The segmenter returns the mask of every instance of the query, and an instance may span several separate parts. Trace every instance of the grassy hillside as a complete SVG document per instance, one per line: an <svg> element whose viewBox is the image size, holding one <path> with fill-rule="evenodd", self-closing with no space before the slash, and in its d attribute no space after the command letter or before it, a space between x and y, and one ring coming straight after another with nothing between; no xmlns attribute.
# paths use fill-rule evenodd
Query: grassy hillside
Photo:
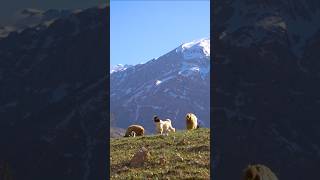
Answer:
<svg viewBox="0 0 320 180"><path fill-rule="evenodd" d="M209 179L210 173L210 130L206 128L201 128L193 131L178 131L167 136L153 135L140 137L118 138L112 138L110 146L110 169L110 175L111 179ZM146 147L149 151L151 155L149 159L145 162L144 166L135 168L130 166L129 163L135 152L143 146ZM164 156L165 162L160 163L160 159L163 159Z"/></svg>

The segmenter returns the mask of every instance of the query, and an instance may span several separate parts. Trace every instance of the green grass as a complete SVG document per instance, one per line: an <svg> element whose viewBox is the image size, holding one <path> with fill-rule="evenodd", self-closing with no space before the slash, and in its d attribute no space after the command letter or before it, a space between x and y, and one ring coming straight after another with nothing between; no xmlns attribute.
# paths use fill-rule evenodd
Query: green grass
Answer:
<svg viewBox="0 0 320 180"><path fill-rule="evenodd" d="M178 131L167 136L154 135L138 137L120 138L115 138L111 139L110 150L110 161L111 165L110 174L111 179L173 179L210 179L210 130L206 128L201 128L191 131ZM143 146L146 147L149 151L151 155L147 162L145 162L144 166L136 168L129 166L129 162L137 150ZM161 165L160 160L161 156L166 157L166 163ZM185 143L179 144L184 139Z"/></svg>

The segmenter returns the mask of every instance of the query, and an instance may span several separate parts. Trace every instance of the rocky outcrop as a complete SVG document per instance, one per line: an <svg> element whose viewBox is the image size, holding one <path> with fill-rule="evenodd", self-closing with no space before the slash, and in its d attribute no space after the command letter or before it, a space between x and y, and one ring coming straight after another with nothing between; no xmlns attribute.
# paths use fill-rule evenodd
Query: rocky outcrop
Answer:
<svg viewBox="0 0 320 180"><path fill-rule="evenodd" d="M147 161L149 157L150 159L150 154L149 150L144 147L141 147L135 154L130 161L130 166L133 167L138 167L143 166L146 161Z"/></svg>

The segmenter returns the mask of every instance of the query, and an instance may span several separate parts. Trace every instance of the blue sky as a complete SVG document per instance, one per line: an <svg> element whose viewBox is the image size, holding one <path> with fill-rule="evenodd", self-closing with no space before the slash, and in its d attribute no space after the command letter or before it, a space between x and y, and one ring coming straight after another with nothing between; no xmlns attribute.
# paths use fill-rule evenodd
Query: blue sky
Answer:
<svg viewBox="0 0 320 180"><path fill-rule="evenodd" d="M144 63L152 59L161 56L177 47L183 43L210 36L210 1L192 1L188 0L170 1L137 1L111 0L110 5L111 10L110 15L111 23L110 21L111 55L111 66L118 64L133 64Z"/></svg>

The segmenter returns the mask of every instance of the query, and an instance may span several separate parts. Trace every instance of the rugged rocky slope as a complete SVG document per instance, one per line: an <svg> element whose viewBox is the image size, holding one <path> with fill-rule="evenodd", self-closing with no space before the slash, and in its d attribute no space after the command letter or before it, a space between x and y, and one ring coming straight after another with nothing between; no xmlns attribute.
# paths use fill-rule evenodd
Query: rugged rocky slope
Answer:
<svg viewBox="0 0 320 180"><path fill-rule="evenodd" d="M215 58L213 65L213 77L212 81L213 99L213 121L215 141L214 175L219 179L236 179L241 173L242 167L254 163L264 163L274 170L280 179L290 179L295 180L317 178L317 169L320 165L320 154L318 110L320 106L319 100L320 92L318 68L320 17L319 2L310 0L299 1L295 0L267 1L258 2L254 1L229 0L216 3L215 19L216 25L214 42Z"/></svg>
<svg viewBox="0 0 320 180"><path fill-rule="evenodd" d="M40 26L48 27L51 24L57 19L66 17L73 13L77 13L82 11L80 10L62 10L50 9L45 11L36 9L32 9L28 8L22 10L16 14L11 23L4 25L0 26L0 38L2 38L6 37L12 32L20 32L27 28L31 27Z"/></svg>
<svg viewBox="0 0 320 180"><path fill-rule="evenodd" d="M0 140L0 159L6 159L12 169L14 179L97 179L105 175L106 153L106 138L108 126L107 90L106 86L107 82L106 69L109 69L107 60L108 56L108 36L107 31L109 23L108 8L92 8L79 12L74 12L64 17L60 17L48 26L39 25L25 29L21 32L12 32L7 37L0 39L0 118L1 135Z"/></svg>

